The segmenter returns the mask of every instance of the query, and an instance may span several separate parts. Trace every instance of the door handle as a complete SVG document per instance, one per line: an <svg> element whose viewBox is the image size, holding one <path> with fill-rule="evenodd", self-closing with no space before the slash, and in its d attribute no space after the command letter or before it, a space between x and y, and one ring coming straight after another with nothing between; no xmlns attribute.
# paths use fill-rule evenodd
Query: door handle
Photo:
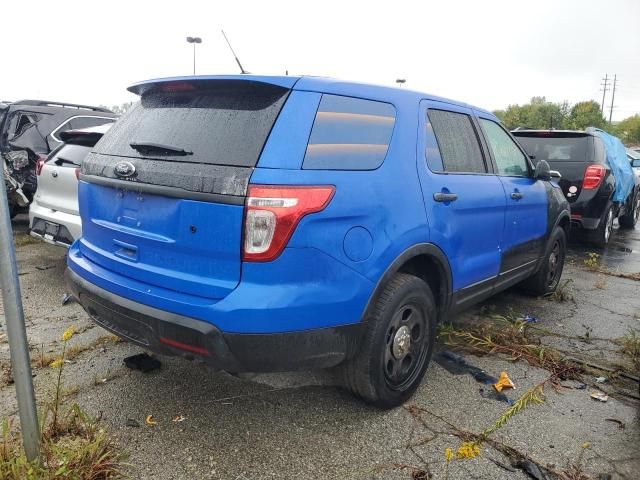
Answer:
<svg viewBox="0 0 640 480"><path fill-rule="evenodd" d="M451 202L457 200L458 196L454 193L449 193L437 192L433 194L433 199L437 202Z"/></svg>
<svg viewBox="0 0 640 480"><path fill-rule="evenodd" d="M512 192L511 194L511 198L515 200L519 200L523 198L523 194L519 192Z"/></svg>

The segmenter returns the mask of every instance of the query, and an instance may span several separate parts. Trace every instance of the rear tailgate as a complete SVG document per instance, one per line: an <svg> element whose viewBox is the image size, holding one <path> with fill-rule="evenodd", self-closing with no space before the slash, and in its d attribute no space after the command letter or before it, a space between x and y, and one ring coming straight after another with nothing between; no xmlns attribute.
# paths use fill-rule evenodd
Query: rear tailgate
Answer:
<svg viewBox="0 0 640 480"><path fill-rule="evenodd" d="M288 88L247 80L197 80L188 81L163 82L146 86L139 103L116 123L83 163L79 193L83 232L79 247L82 254L98 265L133 279L179 292L209 298L222 298L235 288L240 279L242 227L247 184L271 129L287 97Z"/></svg>
<svg viewBox="0 0 640 480"><path fill-rule="evenodd" d="M90 147L78 145L66 144L52 152L44 164L38 178L38 186L36 194L36 199L39 205L53 210L78 215L78 199L77 195L78 183L76 169L80 168L82 161L90 151Z"/></svg>
<svg viewBox="0 0 640 480"><path fill-rule="evenodd" d="M552 169L560 172L562 176L559 183L565 196L571 204L575 202L582 190L582 185L586 169L594 160L593 147L593 139L590 135L578 132L566 132L546 131L522 132L514 131L513 134L528 154L534 156L534 163L543 160L547 161Z"/></svg>

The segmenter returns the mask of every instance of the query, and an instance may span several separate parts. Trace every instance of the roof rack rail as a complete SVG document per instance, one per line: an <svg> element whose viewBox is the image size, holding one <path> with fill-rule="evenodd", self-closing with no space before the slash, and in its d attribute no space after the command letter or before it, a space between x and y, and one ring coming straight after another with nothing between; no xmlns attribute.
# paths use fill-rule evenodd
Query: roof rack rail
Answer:
<svg viewBox="0 0 640 480"><path fill-rule="evenodd" d="M43 106L62 107L66 108L70 108L85 109L100 112L111 113L115 113L107 108L77 104L62 102L35 100L27 99L14 102L13 101L13 105Z"/></svg>

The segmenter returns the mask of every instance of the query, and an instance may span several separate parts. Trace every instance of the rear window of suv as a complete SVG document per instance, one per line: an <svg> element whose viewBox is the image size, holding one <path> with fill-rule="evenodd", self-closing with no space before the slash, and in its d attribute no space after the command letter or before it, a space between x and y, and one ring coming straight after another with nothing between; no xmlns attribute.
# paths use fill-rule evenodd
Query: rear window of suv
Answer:
<svg viewBox="0 0 640 480"><path fill-rule="evenodd" d="M543 160L555 162L573 162L577 161L582 162L590 161L590 136L556 136L520 135L516 132L513 133L519 143L529 155L535 156L534 163Z"/></svg>
<svg viewBox="0 0 640 480"><path fill-rule="evenodd" d="M257 82L215 80L202 87L183 82L177 85L161 84L141 96L140 102L125 114L104 137L95 151L102 154L138 158L150 158L173 161L243 167L252 167L256 165L264 144L285 101L289 90L281 87ZM164 145L191 152L187 155L177 155L166 152L147 151L142 153L132 148L131 144L149 144Z"/></svg>

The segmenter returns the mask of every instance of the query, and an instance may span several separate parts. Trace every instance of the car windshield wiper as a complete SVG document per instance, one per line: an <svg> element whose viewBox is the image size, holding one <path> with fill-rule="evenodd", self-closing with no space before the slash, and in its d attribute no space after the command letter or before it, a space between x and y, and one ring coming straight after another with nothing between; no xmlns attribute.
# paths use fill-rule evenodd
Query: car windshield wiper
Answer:
<svg viewBox="0 0 640 480"><path fill-rule="evenodd" d="M182 149L182 148L169 145L155 143L145 142L133 142L135 143L130 143L130 147L134 149L143 155L152 153L156 154L165 155L177 155L181 156L192 155L193 152Z"/></svg>

